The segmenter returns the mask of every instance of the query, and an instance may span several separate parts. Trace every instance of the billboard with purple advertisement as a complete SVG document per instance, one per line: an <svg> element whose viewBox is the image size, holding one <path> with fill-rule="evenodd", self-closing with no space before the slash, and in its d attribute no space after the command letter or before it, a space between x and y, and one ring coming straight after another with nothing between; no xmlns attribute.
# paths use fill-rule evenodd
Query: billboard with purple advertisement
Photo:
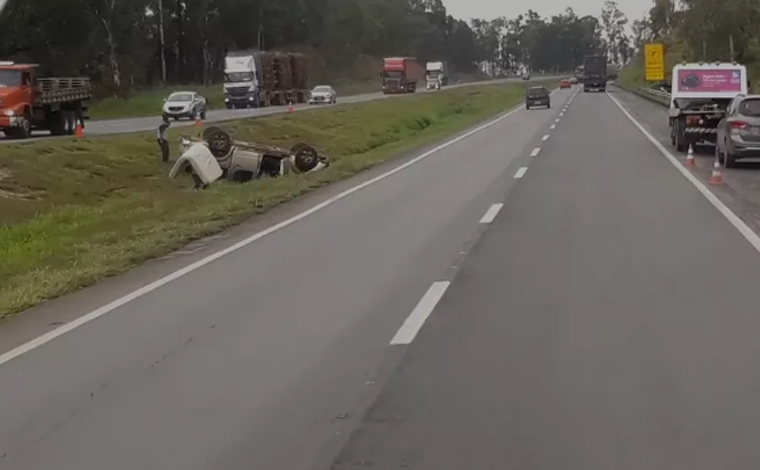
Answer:
<svg viewBox="0 0 760 470"><path fill-rule="evenodd" d="M739 67L735 69L684 69L678 70L678 92L683 93L729 93L733 92L740 93L742 90L742 71Z"/></svg>

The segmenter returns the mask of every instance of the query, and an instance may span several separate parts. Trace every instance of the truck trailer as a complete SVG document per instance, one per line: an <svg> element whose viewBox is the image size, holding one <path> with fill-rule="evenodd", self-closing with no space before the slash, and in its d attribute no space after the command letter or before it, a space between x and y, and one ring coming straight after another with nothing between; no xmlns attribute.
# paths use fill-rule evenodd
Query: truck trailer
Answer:
<svg viewBox="0 0 760 470"><path fill-rule="evenodd" d="M0 62L0 128L7 137L19 139L29 138L33 130L48 130L53 135L73 135L76 129L77 121L87 119L88 102L92 99L91 81L86 77L39 77L37 73L38 64L16 64L12 62Z"/></svg>
<svg viewBox="0 0 760 470"><path fill-rule="evenodd" d="M228 109L254 107L267 107L273 105L285 105L291 103L305 103L308 98L308 65L306 56L299 53L289 53L252 50L230 51L225 57L224 83L223 87L225 104Z"/></svg>
<svg viewBox="0 0 760 470"><path fill-rule="evenodd" d="M381 75L382 79L382 89L384 94L399 93L414 93L417 89L418 82L425 80L426 74L425 70L415 58L407 57L401 57L397 58L385 58L383 68Z"/></svg>

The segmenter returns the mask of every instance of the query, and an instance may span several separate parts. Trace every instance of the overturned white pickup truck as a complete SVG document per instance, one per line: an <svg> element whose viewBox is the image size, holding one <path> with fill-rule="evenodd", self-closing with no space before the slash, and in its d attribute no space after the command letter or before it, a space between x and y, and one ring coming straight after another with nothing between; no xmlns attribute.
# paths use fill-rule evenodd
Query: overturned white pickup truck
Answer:
<svg viewBox="0 0 760 470"><path fill-rule="evenodd" d="M232 140L228 133L217 127L209 127L203 133L200 139L183 136L180 140L180 156L170 172L169 177L174 180L183 173L193 173L197 185L207 186L222 178L229 181L244 182L255 180L264 176L277 177L292 173L308 173L321 170L329 166L329 160L320 154L312 147L303 143L296 144L290 150L254 142Z"/></svg>

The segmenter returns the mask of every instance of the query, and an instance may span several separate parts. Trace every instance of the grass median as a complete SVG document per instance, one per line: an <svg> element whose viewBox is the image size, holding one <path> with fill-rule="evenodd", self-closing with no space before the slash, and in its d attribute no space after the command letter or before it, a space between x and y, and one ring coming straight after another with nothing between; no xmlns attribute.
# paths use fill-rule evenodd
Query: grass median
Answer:
<svg viewBox="0 0 760 470"><path fill-rule="evenodd" d="M213 234L291 199L384 162L397 155L473 125L521 102L525 84L469 87L404 98L382 100L227 123L224 127L240 140L250 139L287 147L298 141L309 142L332 160L328 170L307 175L293 175L243 184L217 183L206 191L192 193L190 180L168 181L169 166L160 162L154 136L150 133L80 139L52 140L4 146L0 170L0 300L0 319L122 272L146 260L168 253L195 239ZM170 132L174 154L181 128Z"/></svg>

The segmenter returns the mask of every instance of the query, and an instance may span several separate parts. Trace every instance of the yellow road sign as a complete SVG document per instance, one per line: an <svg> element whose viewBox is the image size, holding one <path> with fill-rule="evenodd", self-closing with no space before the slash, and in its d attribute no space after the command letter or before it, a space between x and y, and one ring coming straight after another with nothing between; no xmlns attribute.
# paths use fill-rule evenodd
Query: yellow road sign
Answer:
<svg viewBox="0 0 760 470"><path fill-rule="evenodd" d="M660 43L650 43L644 45L645 67L646 81L660 81L665 79L664 46Z"/></svg>

